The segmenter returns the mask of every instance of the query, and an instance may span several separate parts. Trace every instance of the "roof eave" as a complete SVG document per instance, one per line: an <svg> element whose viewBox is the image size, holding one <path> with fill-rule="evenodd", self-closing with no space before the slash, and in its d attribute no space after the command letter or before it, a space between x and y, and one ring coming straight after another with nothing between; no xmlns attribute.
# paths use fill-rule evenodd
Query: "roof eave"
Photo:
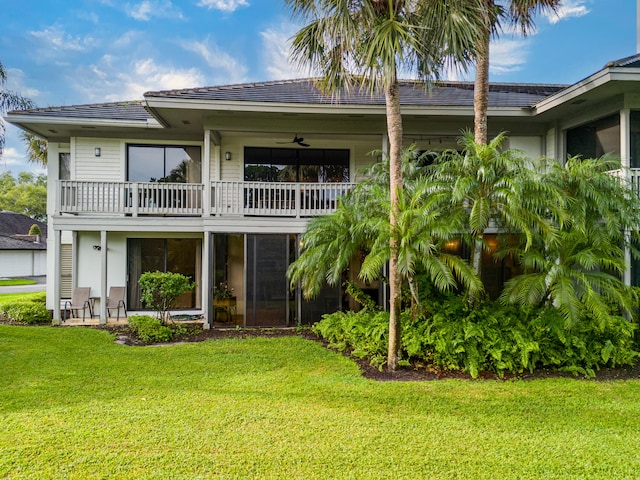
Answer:
<svg viewBox="0 0 640 480"><path fill-rule="evenodd" d="M580 96L597 88L609 82L616 81L640 80L640 68L620 67L609 67L599 71L583 80L572 85L534 104L532 108L536 114L541 114L567 102L573 101Z"/></svg>

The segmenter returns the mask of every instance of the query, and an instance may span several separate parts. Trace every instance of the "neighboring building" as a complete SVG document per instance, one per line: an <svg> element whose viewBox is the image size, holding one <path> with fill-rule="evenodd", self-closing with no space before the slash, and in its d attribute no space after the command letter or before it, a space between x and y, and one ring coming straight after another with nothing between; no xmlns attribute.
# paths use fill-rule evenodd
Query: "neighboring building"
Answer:
<svg viewBox="0 0 640 480"><path fill-rule="evenodd" d="M385 99L362 90L332 98L322 95L311 79L147 92L143 101L57 107L9 112L7 121L49 139L48 165L50 246L47 289L49 309L60 304L62 280L66 271L74 286L89 286L103 307L98 309L103 320L106 316L105 301L109 287L126 285L129 311L142 309L137 281L142 272L156 269L186 273L198 283L196 291L181 298L179 308L187 313L203 314L208 325L290 325L315 321L321 313L338 309L343 299L339 288L327 288L313 303L302 300L298 292L290 292L284 271L297 254L298 238L311 216L332 211L336 198L357 181L359 169L377 160L368 152L386 149ZM567 153L592 156L607 152L619 155L636 183L635 168L640 166L640 55L607 64L602 70L573 85L491 84L489 102L489 135L505 130L509 132L509 147L523 150L530 157L564 158ZM460 132L473 126L473 84L443 81L428 92L411 82L400 83L405 143L424 149L455 147ZM507 274L505 265L495 265L484 273L499 282ZM231 299L216 299L215 288L226 283L233 291ZM365 286L383 304L386 290L379 284ZM60 260L65 247L63 232L70 232L69 264Z"/></svg>
<svg viewBox="0 0 640 480"><path fill-rule="evenodd" d="M46 239L47 225L24 215L12 212L2 211L0 215L0 278L34 276L46 276ZM28 235L30 227L35 224L40 228L42 236Z"/></svg>

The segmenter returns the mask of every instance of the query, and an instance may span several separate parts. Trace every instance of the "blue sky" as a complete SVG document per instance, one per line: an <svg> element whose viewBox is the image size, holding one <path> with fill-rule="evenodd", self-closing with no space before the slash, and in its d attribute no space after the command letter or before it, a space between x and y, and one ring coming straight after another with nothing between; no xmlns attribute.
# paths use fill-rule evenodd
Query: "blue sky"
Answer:
<svg viewBox="0 0 640 480"><path fill-rule="evenodd" d="M8 88L32 99L39 107L141 99L144 91L296 78L310 75L288 62L288 40L300 26L293 22L281 0L0 0L0 59L8 73ZM636 0L564 0L557 15L537 17L537 31L525 38L506 34L492 45L490 80L497 82L556 83L574 83L599 70L609 61L636 54ZM0 163L0 171L42 171L27 164L17 128L8 125L5 150ZM469 74L454 79L472 79Z"/></svg>

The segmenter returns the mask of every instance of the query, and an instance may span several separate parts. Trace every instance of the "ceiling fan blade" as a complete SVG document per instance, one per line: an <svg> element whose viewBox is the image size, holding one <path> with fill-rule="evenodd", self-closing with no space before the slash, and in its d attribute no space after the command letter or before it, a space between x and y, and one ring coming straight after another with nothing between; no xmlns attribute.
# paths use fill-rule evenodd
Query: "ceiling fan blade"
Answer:
<svg viewBox="0 0 640 480"><path fill-rule="evenodd" d="M297 142L300 146L307 147L311 146L310 145L306 143L301 142Z"/></svg>

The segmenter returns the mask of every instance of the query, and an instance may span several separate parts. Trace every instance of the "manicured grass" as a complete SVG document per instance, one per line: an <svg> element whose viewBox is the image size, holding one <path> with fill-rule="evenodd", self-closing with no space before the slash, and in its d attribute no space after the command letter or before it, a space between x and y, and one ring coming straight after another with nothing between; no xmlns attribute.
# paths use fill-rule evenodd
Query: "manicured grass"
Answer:
<svg viewBox="0 0 640 480"><path fill-rule="evenodd" d="M0 294L0 304L16 301L20 301L22 300L27 301L32 299L35 297L40 296L44 294L43 292L27 292L23 293Z"/></svg>
<svg viewBox="0 0 640 480"><path fill-rule="evenodd" d="M129 347L115 344L108 332L82 328L0 326L0 478L160 478L414 479L431 478L516 479L533 478L637 478L640 466L640 381L601 382L567 379L501 382L497 381L372 382L360 376L357 366L345 357L326 350L320 344L297 337L232 339L159 347Z"/></svg>
<svg viewBox="0 0 640 480"><path fill-rule="evenodd" d="M37 283L33 280L24 279L18 278L14 278L10 279L0 279L0 287L5 286L27 285L31 285Z"/></svg>

